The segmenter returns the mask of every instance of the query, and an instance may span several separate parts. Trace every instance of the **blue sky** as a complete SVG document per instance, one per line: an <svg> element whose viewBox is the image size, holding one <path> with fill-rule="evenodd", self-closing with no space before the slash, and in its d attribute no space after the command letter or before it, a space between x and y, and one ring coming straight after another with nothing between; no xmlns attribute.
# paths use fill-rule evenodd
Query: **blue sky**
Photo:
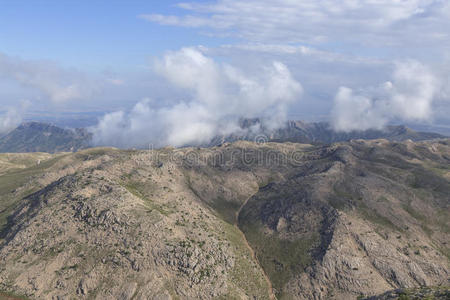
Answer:
<svg viewBox="0 0 450 300"><path fill-rule="evenodd" d="M450 132L450 2L443 0L376 1L364 0L216 0L183 2L175 1L0 1L0 131L4 132L23 120L35 118L53 120L60 118L89 119L91 124L113 128L137 139L157 128L174 144L188 136L215 135L226 129L233 131L234 119L261 116L272 126L277 126L287 119L302 119L312 121L328 121L337 130L345 131L372 128L381 129L388 124L399 123L431 127ZM121 134L97 131L103 139Z"/></svg>
<svg viewBox="0 0 450 300"><path fill-rule="evenodd" d="M47 0L25 1L1 1L0 18L0 52L25 59L46 59L56 61L63 65L96 71L108 68L120 70L135 70L147 62L150 56L162 55L166 50L175 50L187 45L218 45L222 39L211 39L199 34L194 30L182 28L162 26L144 21L136 16L145 13L180 14L181 10L175 6L176 1L65 1Z"/></svg>

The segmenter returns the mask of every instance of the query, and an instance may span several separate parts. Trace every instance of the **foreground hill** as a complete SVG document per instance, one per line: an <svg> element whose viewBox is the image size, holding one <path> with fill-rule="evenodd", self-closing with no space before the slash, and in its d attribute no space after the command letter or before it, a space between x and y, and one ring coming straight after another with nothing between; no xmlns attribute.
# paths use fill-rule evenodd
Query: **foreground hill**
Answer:
<svg viewBox="0 0 450 300"><path fill-rule="evenodd" d="M243 141L207 149L194 148L133 151L99 148L41 158L15 157L13 164L23 167L5 169L0 178L0 195L3 221L0 248L0 290L39 299L89 298L94 299L281 299L353 299L380 294L398 288L449 285L450 201L450 139L422 142L390 142L386 140L357 141L326 146L284 143L257 144Z"/></svg>
<svg viewBox="0 0 450 300"><path fill-rule="evenodd" d="M75 151L88 147L92 137L85 129L64 129L50 124L35 122L29 122L21 125L6 135L0 138L0 153L13 152L17 153L22 152L45 152L52 153L66 151Z"/></svg>

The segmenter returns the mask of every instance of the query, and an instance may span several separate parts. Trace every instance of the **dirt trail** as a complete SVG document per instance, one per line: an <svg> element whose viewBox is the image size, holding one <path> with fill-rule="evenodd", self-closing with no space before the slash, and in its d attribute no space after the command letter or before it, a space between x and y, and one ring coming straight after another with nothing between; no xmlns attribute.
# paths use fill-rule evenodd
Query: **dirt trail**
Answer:
<svg viewBox="0 0 450 300"><path fill-rule="evenodd" d="M266 281L268 285L269 289L268 293L271 300L275 300L277 299L273 291L273 287L271 281L259 262L255 252L248 242L244 233L240 229L238 224L239 222L239 216L243 208L247 203L251 197L247 198L236 213L235 217L235 221L234 225L238 230L241 234L244 241L251 254L252 258L256 261L261 268L264 278Z"/></svg>

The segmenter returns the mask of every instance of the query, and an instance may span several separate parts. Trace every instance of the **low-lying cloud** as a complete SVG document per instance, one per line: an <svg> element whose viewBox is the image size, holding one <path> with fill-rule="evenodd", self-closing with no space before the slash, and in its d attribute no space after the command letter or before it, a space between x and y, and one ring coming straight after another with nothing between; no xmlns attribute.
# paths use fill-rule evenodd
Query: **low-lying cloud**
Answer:
<svg viewBox="0 0 450 300"><path fill-rule="evenodd" d="M215 135L225 135L242 131L238 124L239 119L249 117L261 117L264 121L264 125L269 128L281 127L286 119L286 113L288 106L300 98L302 91L302 85L294 79L286 66L279 62L274 62L267 66L262 67L257 74L251 74L226 63L218 63L195 48L184 48L179 51L167 53L164 57L155 63L155 70L161 75L175 88L186 90L188 97L176 103L162 106L147 99L140 102L129 112L119 111L105 115L93 129L95 145L111 145L121 147L141 147L151 144L156 147L168 145L176 146L193 145L198 145L209 142Z"/></svg>
<svg viewBox="0 0 450 300"><path fill-rule="evenodd" d="M440 82L426 66L416 61L410 60L401 63L397 63L391 81L386 82L378 88L372 88L359 91L355 91L347 87L341 87L337 93L334 102L334 107L332 113L332 124L334 129L338 131L367 130L365 129L381 129L387 125L390 121L430 121L433 116L433 103L440 92Z"/></svg>
<svg viewBox="0 0 450 300"><path fill-rule="evenodd" d="M19 106L13 107L9 107L6 111L2 113L0 111L0 135L2 135L17 127L22 121L23 120L23 116L26 110L29 105L29 101L22 101Z"/></svg>

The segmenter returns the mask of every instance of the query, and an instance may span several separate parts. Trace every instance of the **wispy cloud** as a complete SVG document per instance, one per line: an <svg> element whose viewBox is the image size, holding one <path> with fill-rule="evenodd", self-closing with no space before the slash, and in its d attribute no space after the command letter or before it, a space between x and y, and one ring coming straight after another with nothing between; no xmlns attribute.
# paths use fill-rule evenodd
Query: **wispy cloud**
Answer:
<svg viewBox="0 0 450 300"><path fill-rule="evenodd" d="M270 54L270 55L287 57L291 56L296 57L301 56L307 59L312 59L318 62L334 62L350 64L383 64L387 62L385 60L357 55L350 55L337 52L321 50L314 47L301 45L276 44L250 43L248 44L230 44L222 45L218 48L212 49L205 49L213 52L223 54L231 54L226 52L238 51L255 53Z"/></svg>
<svg viewBox="0 0 450 300"><path fill-rule="evenodd" d="M40 60L25 60L21 58L0 53L0 80L8 80L26 88L30 88L36 91L34 99L39 99L44 101L48 100L55 104L61 104L73 101L79 101L90 100L99 95L105 90L115 86L121 86L125 84L125 80L117 77L111 77L109 73L101 74L96 74L82 71L72 68L66 68L52 61Z"/></svg>
<svg viewBox="0 0 450 300"><path fill-rule="evenodd" d="M81 99L89 97L96 91L95 82L92 81L92 78L87 78L85 74L75 70L65 69L52 62L44 61L29 61L18 58L5 55L0 53L0 77L6 78L15 81L21 85L33 88L41 92L44 97L48 97L52 102L62 102Z"/></svg>
<svg viewBox="0 0 450 300"><path fill-rule="evenodd" d="M438 0L420 0L400 1L382 0L378 1L366 0L347 0L343 1L325 0L250 0L246 1L228 0L220 0L204 4L200 3L182 3L177 6L191 13L182 16L151 14L144 14L139 16L143 19L165 25L199 28L208 28L217 34L228 34L248 41L268 43L272 42L295 43L320 43L336 41L369 44L377 44L382 43L391 45L408 43L413 44L424 41L444 43L448 44L448 34L450 10L448 1Z"/></svg>

